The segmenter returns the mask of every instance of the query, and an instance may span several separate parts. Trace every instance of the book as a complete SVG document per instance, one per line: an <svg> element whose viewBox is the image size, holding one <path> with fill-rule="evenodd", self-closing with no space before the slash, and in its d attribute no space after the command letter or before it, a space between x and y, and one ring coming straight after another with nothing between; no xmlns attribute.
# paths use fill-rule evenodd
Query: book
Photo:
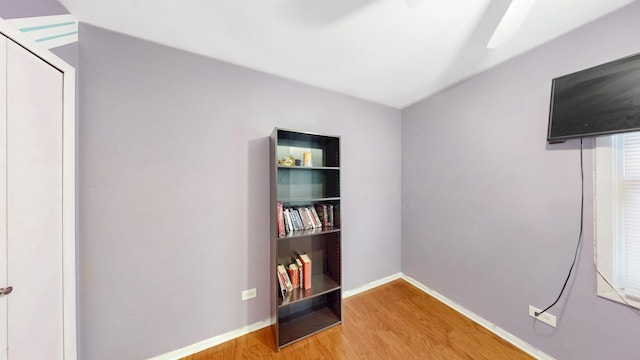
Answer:
<svg viewBox="0 0 640 360"><path fill-rule="evenodd" d="M310 206L309 206L305 208L305 210L308 214L308 215L311 220L313 230L314 229L322 227L319 221L314 215L314 207Z"/></svg>
<svg viewBox="0 0 640 360"><path fill-rule="evenodd" d="M315 207L311 206L309 208L314 219L314 221L316 225L315 227L318 228L322 228L322 223L319 217Z"/></svg>
<svg viewBox="0 0 640 360"><path fill-rule="evenodd" d="M277 271L279 278L280 283L281 281L281 291L283 295L283 299L285 297L287 293L293 290L293 286L284 265L280 264L278 265L277 266Z"/></svg>
<svg viewBox="0 0 640 360"><path fill-rule="evenodd" d="M295 210L294 210L300 218L302 227L301 231L302 230L304 230L305 226L305 218L304 220L303 216L300 211L300 208L295 208Z"/></svg>
<svg viewBox="0 0 640 360"><path fill-rule="evenodd" d="M328 206L327 204L327 209L329 220L329 227L334 227L335 223L334 222L334 206L330 204Z"/></svg>
<svg viewBox="0 0 640 360"><path fill-rule="evenodd" d="M313 225L310 218L308 213L304 207L301 207L297 209L301 217L303 222L303 226L304 230L308 230L313 228Z"/></svg>
<svg viewBox="0 0 640 360"><path fill-rule="evenodd" d="M297 219L296 212L293 208L288 208L291 219L292 225L292 231L296 231L299 230L299 227Z"/></svg>
<svg viewBox="0 0 640 360"><path fill-rule="evenodd" d="M304 230L304 225L302 221L302 219L299 212L295 209L291 209L291 212L295 219L295 223L296 223L294 226L296 231Z"/></svg>
<svg viewBox="0 0 640 360"><path fill-rule="evenodd" d="M311 229L315 229L316 227L316 223L312 213L310 209L311 207L308 206L303 208L306 214L310 221Z"/></svg>
<svg viewBox="0 0 640 360"><path fill-rule="evenodd" d="M304 287L304 278L303 265L300 259L296 257L295 261L298 268L299 276L299 287Z"/></svg>
<svg viewBox="0 0 640 360"><path fill-rule="evenodd" d="M284 216L284 211L282 202L277 202L277 210L278 230L278 237L284 237L286 233L285 229Z"/></svg>
<svg viewBox="0 0 640 360"><path fill-rule="evenodd" d="M322 223L323 228L328 228L329 226L329 222L328 209L326 204L316 204L315 207L317 211L319 217Z"/></svg>
<svg viewBox="0 0 640 360"><path fill-rule="evenodd" d="M311 289L312 283L311 285L312 275L312 265L310 257L306 254L300 254L299 257L303 265L303 269L304 287L305 290Z"/></svg>
<svg viewBox="0 0 640 360"><path fill-rule="evenodd" d="M280 271L279 267L277 267L276 270L277 276L281 294L284 299L286 296L287 291L286 282Z"/></svg>
<svg viewBox="0 0 640 360"><path fill-rule="evenodd" d="M296 231L297 229L297 223L294 210L291 208L287 208L287 211L289 215L291 223L291 231Z"/></svg>
<svg viewBox="0 0 640 360"><path fill-rule="evenodd" d="M288 265L287 269L290 280L291 280L292 286L294 289L300 287L300 279L298 267L296 263L292 263Z"/></svg>
<svg viewBox="0 0 640 360"><path fill-rule="evenodd" d="M285 224L286 232L289 233L293 231L293 226L291 217L290 212L288 208L284 209Z"/></svg>
<svg viewBox="0 0 640 360"><path fill-rule="evenodd" d="M286 287L281 276L278 270L276 275L277 275L280 291L282 298L285 298L286 294Z"/></svg>

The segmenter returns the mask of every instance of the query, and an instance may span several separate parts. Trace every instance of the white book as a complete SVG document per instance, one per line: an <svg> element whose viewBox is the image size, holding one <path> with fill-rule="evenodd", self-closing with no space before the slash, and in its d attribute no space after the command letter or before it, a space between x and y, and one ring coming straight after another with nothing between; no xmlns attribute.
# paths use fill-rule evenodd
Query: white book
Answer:
<svg viewBox="0 0 640 360"><path fill-rule="evenodd" d="M286 230L288 233L293 231L294 230L293 226L290 212L288 208L287 207L284 211L285 218Z"/></svg>

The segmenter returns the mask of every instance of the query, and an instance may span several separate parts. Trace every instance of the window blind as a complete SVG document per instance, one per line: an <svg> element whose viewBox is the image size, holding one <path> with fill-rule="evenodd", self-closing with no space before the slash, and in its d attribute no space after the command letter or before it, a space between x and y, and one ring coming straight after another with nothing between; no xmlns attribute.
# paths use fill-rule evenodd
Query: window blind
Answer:
<svg viewBox="0 0 640 360"><path fill-rule="evenodd" d="M622 286L622 291L627 295L640 298L640 133L629 133L623 135L623 175L622 184L623 188L622 215L623 229L620 241L620 248L623 253L620 257L622 261L621 268L618 273L623 277L620 282Z"/></svg>

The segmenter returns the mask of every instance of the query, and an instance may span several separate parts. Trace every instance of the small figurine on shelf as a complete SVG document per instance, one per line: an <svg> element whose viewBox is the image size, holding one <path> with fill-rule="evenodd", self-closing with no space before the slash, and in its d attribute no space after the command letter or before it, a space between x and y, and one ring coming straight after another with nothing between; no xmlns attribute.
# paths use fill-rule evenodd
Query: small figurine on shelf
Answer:
<svg viewBox="0 0 640 360"><path fill-rule="evenodd" d="M280 166L294 166L295 164L295 158L292 156L288 156L290 157L286 157L279 160L278 162Z"/></svg>
<svg viewBox="0 0 640 360"><path fill-rule="evenodd" d="M303 155L303 165L307 167L312 167L313 165L312 157L312 153L310 152L304 152Z"/></svg>

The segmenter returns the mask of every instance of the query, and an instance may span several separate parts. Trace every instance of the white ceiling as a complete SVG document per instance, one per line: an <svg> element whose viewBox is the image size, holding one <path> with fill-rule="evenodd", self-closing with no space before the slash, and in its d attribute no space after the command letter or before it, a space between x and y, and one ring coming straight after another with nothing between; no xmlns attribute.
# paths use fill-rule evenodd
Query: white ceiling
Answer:
<svg viewBox="0 0 640 360"><path fill-rule="evenodd" d="M486 45L509 4L508 0L193 0L58 0L82 22L178 48L397 108L403 108L442 89L634 1L632 0L536 0L523 24L511 41L496 49L488 50Z"/></svg>

